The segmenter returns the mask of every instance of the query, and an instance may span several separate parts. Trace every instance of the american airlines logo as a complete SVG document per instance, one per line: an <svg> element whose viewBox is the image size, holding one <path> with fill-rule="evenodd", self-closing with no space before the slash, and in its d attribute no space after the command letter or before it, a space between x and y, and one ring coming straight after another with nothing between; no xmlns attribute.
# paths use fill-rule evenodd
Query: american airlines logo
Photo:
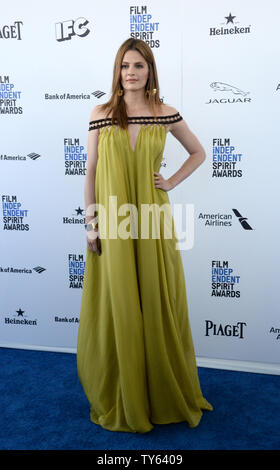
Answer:
<svg viewBox="0 0 280 470"><path fill-rule="evenodd" d="M230 213L201 213L197 216L199 220L204 222L204 225L210 227L231 227L232 223L233 215ZM247 217L243 217L237 209L232 209L233 213L237 217L240 224L243 229L248 230L254 230L247 221Z"/></svg>
<svg viewBox="0 0 280 470"><path fill-rule="evenodd" d="M248 230L253 230L252 228L247 221L248 219L246 217L242 217L242 216L238 210L236 209L232 209L234 213L238 219L240 223L243 228L243 229Z"/></svg>

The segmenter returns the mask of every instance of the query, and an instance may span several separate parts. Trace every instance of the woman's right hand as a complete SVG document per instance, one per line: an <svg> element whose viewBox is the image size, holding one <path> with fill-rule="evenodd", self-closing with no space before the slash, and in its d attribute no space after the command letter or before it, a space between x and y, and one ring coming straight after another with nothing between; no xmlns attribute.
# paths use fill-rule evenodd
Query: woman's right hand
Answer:
<svg viewBox="0 0 280 470"><path fill-rule="evenodd" d="M87 243L88 247L91 251L95 253L99 256L101 255L101 241L100 241L98 229L95 230L87 232L86 237L87 235Z"/></svg>

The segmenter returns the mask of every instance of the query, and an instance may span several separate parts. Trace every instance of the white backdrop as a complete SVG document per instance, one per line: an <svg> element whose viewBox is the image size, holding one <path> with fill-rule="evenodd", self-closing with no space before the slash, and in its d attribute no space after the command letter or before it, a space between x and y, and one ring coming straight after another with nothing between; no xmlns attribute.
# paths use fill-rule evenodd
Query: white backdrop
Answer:
<svg viewBox="0 0 280 470"><path fill-rule="evenodd" d="M96 104L107 102L110 95L114 57L121 43L139 30L138 36L150 44L157 62L161 98L180 112L206 150L207 158L200 168L169 193L171 203L193 204L194 210L194 246L181 252L185 271L190 318L198 365L280 374L280 327L278 302L279 222L278 214L280 162L277 129L279 121L280 80L279 49L279 2L214 0L210 2L189 0L133 2L50 1L46 9L33 0L17 1L2 6L0 24L0 46L1 50L0 89L1 247L0 271L1 281L0 346L75 352L86 249L84 225L84 184L88 123L91 110ZM164 155L166 162L161 171L164 176L171 176L189 155L177 140L168 133Z"/></svg>

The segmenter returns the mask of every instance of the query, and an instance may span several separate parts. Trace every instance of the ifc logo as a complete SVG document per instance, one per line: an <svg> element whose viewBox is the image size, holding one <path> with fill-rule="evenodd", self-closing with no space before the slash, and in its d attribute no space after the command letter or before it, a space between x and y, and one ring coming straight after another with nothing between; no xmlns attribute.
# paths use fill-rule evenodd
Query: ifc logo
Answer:
<svg viewBox="0 0 280 470"><path fill-rule="evenodd" d="M59 41L63 41L72 39L72 36L78 35L76 36L84 37L88 35L90 31L86 26L89 22L88 20L82 17L77 18L79 19L73 20L69 20L62 22L55 23L56 40Z"/></svg>

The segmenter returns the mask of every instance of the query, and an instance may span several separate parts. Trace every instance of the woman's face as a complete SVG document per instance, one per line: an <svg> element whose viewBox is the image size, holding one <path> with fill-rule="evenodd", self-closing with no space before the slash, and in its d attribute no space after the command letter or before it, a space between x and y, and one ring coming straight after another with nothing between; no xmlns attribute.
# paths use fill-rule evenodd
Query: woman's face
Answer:
<svg viewBox="0 0 280 470"><path fill-rule="evenodd" d="M138 51L134 50L129 50L124 54L121 66L121 82L124 90L134 91L135 90L144 89L149 75L149 71L148 64L142 55ZM133 79L135 81L129 81Z"/></svg>

